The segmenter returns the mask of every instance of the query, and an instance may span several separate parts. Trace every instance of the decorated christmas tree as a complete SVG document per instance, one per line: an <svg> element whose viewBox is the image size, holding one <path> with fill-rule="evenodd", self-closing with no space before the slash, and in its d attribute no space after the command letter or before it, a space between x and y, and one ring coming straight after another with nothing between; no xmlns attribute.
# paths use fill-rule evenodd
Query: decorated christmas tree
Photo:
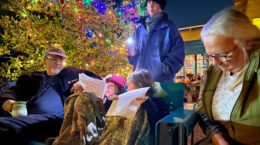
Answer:
<svg viewBox="0 0 260 145"><path fill-rule="evenodd" d="M67 66L75 66L83 69L87 69L101 76L104 76L111 73L117 73L125 76L127 74L131 72L132 68L128 63L125 53L125 42L127 38L132 32L138 20L140 13L144 13L141 8L141 1L123 1L122 5L118 6L114 2L109 0L105 1L99 0L61 0L57 1L51 0L5 0L0 2L2 14L0 20L0 24L2 33L0 41L0 56L7 56L11 59L4 63L0 64L0 74L10 79L17 79L18 76L26 72L40 71L44 69L43 64L43 56L46 49L51 45L59 45L64 48L68 57L67 62Z"/></svg>

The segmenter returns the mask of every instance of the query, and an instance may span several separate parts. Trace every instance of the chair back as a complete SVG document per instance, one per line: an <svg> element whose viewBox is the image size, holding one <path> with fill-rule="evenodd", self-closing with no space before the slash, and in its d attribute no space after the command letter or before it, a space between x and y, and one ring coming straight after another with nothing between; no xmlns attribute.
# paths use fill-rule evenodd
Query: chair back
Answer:
<svg viewBox="0 0 260 145"><path fill-rule="evenodd" d="M169 114L170 113L181 107L182 109L183 107L185 91L185 84L181 83L170 83L166 82L168 83L161 83L161 87L166 91L167 95L166 97L158 98L157 99L164 104L162 110L164 111L159 113L162 113L161 116L162 117Z"/></svg>

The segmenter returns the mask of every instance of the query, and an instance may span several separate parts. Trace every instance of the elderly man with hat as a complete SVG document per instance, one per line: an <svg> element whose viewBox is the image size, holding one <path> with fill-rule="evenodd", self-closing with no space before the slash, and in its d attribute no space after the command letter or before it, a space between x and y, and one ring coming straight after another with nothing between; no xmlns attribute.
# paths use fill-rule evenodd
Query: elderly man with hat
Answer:
<svg viewBox="0 0 260 145"><path fill-rule="evenodd" d="M73 85L78 79L78 73L84 73L91 77L100 78L91 72L85 70L81 70L73 67L64 67L66 59L66 55L63 49L56 47L49 47L46 52L44 58L45 67L46 71L23 75L19 77L16 83L16 86L9 88L9 90L3 93L0 98L0 142L4 144L26 144L30 140L43 141L47 138L53 136L57 136L59 132L62 122L64 114L63 106L66 99L71 93L71 89ZM28 115L16 117L12 117L10 113L13 108L13 105L18 101L26 101Z"/></svg>
<svg viewBox="0 0 260 145"><path fill-rule="evenodd" d="M46 69L47 75L51 76L56 75L64 68L66 54L65 54L64 50L58 48L52 47L50 47L46 52L44 59L44 61L46 65Z"/></svg>
<svg viewBox="0 0 260 145"><path fill-rule="evenodd" d="M184 53L184 46L182 38L177 28L175 23L169 19L167 14L163 11L166 5L166 0L147 0L147 10L149 15L139 20L140 24L135 31L132 37L133 41L128 41L127 49L126 53L128 57L129 63L133 65L133 71L145 69L151 72L154 81L163 82L173 82L176 73L182 68L184 61L185 54Z"/></svg>

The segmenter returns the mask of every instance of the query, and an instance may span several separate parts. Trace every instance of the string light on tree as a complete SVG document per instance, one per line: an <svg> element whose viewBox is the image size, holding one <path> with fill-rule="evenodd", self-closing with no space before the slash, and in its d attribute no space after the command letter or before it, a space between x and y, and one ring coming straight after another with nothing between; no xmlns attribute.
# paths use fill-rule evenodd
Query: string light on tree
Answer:
<svg viewBox="0 0 260 145"><path fill-rule="evenodd" d="M39 0L32 0L32 4L36 4L38 1Z"/></svg>
<svg viewBox="0 0 260 145"><path fill-rule="evenodd" d="M122 16L122 12L120 10L118 13L119 18L120 17Z"/></svg>
<svg viewBox="0 0 260 145"><path fill-rule="evenodd" d="M91 29L88 29L87 32L87 37L92 38L93 37L93 33Z"/></svg>
<svg viewBox="0 0 260 145"><path fill-rule="evenodd" d="M74 7L74 12L78 12L78 9L76 5Z"/></svg>
<svg viewBox="0 0 260 145"><path fill-rule="evenodd" d="M0 55L8 55L12 49L12 53L24 51L27 55L11 60L9 65L4 66L0 63L0 73L5 77L14 79L25 71L30 72L37 70L42 70L43 66L43 62L42 58L47 47L54 43L59 43L65 50L69 59L67 61L68 65L78 67L84 69L88 68L95 73L101 76L105 76L110 73L118 73L125 76L125 72L131 72L131 69L125 68L128 66L131 68L128 63L127 58L124 53L125 49L124 43L127 38L133 31L132 23L136 23L136 19L139 15L137 9L138 5L137 1L146 1L144 0L124 0L123 6L116 7L108 0L32 0L28 2L26 1L13 1L9 0L6 9L15 13L16 18L6 17L0 17L1 22L0 25L3 29L3 42L1 45ZM30 24L21 21L23 20L29 22ZM11 74L7 72L13 72ZM93 59L95 63L92 62Z"/></svg>
<svg viewBox="0 0 260 145"><path fill-rule="evenodd" d="M111 40L110 39L106 39L106 42L110 44L111 44Z"/></svg>
<svg viewBox="0 0 260 145"><path fill-rule="evenodd" d="M88 5L92 3L94 1L92 0L83 0L83 3L86 5Z"/></svg>
<svg viewBox="0 0 260 145"><path fill-rule="evenodd" d="M100 33L99 32L99 37L102 38L104 36Z"/></svg>

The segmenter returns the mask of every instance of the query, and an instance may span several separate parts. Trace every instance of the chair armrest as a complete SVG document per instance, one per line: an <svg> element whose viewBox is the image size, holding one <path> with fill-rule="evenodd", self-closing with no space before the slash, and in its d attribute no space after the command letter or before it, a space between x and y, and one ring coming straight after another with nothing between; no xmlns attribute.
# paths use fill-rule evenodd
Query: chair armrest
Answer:
<svg viewBox="0 0 260 145"><path fill-rule="evenodd" d="M27 145L48 145L43 142L35 141L31 140L27 142Z"/></svg>
<svg viewBox="0 0 260 145"><path fill-rule="evenodd" d="M168 123L173 124L179 126L183 126L186 130L187 135L189 135L193 130L199 118L199 115L197 111L195 110L186 110L181 107L180 108L171 113L160 120L156 123L156 127L157 125L158 127L159 123Z"/></svg>

